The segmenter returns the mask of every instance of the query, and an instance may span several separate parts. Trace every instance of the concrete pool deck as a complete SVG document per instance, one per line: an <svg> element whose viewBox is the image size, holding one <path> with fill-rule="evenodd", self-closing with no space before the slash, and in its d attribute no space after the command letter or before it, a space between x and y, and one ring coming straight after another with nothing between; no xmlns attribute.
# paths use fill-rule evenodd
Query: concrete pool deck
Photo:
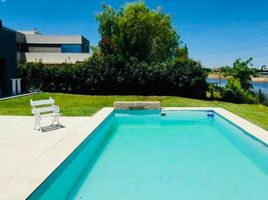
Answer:
<svg viewBox="0 0 268 200"><path fill-rule="evenodd" d="M91 117L61 117L61 123L65 128L43 133L41 131L33 131L34 117L14 116L0 116L0 199L18 200L27 198L73 151L113 110L113 108L104 108ZM188 108L184 107L180 108L177 107L173 108L163 108L163 110L213 110L234 123L261 140L268 144L268 132L261 128L247 121L228 111L221 108Z"/></svg>
<svg viewBox="0 0 268 200"><path fill-rule="evenodd" d="M19 200L26 199L46 178L50 173L54 171L77 146L113 111L113 108L104 108L91 117L62 117L60 120L64 128L59 129L47 132L33 131L34 117L22 116L0 116L0 200Z"/></svg>

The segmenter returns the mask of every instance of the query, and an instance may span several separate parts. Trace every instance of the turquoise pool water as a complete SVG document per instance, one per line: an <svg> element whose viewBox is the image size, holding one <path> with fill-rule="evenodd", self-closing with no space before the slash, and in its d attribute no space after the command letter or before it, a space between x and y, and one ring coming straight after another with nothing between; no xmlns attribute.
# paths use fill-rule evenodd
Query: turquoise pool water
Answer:
<svg viewBox="0 0 268 200"><path fill-rule="evenodd" d="M166 111L166 116L161 116L158 111L130 111L112 113L45 181L28 199L54 199L123 200L176 200L180 199L187 200L259 200L268 198L268 149L266 145L255 139L245 132L220 116L216 114L214 118L209 118L206 111Z"/></svg>

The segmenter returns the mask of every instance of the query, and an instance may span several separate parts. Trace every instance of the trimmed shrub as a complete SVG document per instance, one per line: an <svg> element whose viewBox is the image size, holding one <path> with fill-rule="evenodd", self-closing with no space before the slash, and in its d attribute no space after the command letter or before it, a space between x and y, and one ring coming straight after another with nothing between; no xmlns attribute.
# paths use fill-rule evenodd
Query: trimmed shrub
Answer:
<svg viewBox="0 0 268 200"><path fill-rule="evenodd" d="M119 95L124 94L133 95L137 94L144 95L170 95L202 98L206 98L207 82L206 84L207 73L202 67L200 63L190 59L181 59L159 63L155 63L149 64L145 62L139 62L137 58L132 57L127 61L121 61L113 56L100 56L96 55L87 61L75 64L49 65L45 65L41 63L28 63L19 66L19 73L23 80L23 84L28 90L37 89L52 92L65 92L70 93Z"/></svg>

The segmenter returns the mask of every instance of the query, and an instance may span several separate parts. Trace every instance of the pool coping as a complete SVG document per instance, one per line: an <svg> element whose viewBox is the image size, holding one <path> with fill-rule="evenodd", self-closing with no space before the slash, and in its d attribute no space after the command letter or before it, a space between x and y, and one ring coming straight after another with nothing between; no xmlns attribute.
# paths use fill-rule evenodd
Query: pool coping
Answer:
<svg viewBox="0 0 268 200"><path fill-rule="evenodd" d="M47 150L47 151L38 161L31 163L27 170L26 170L16 177L14 177L14 185L18 187L15 188L19 188L24 191L20 193L13 193L11 199L26 199L37 187L43 183L46 179L67 157L104 121L114 110L111 106L103 108L92 117L91 123L85 123L80 127L75 130L75 134L70 135L64 138L52 148ZM201 111L213 111L225 118L250 134L268 145L268 131L265 130L242 118L222 108L216 107L166 107L161 109L164 111L167 110L183 110L188 111L192 110Z"/></svg>

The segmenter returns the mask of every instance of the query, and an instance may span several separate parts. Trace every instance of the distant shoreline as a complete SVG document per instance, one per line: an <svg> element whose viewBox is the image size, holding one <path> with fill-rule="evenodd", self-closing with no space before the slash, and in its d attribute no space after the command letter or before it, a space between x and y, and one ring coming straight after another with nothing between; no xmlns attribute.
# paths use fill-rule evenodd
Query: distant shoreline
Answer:
<svg viewBox="0 0 268 200"><path fill-rule="evenodd" d="M268 77L263 77L265 78L259 77L256 77L252 78L252 81L255 82L263 82L268 83ZM208 77L209 78L219 79L219 75L215 74L209 74ZM227 77L225 77L221 75L221 79L226 80L229 78Z"/></svg>

